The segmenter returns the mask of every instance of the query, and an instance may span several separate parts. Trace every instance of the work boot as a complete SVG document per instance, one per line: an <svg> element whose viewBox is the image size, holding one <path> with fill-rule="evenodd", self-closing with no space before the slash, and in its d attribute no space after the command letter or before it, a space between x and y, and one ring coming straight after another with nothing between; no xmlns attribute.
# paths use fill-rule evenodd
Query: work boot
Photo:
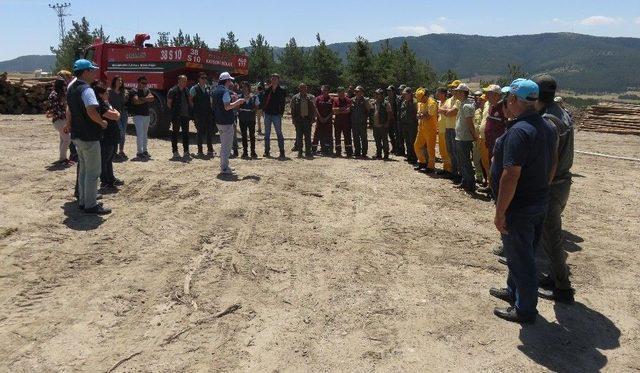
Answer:
<svg viewBox="0 0 640 373"><path fill-rule="evenodd" d="M270 152L266 152L263 154L263 158L270 158L271 156L270 157Z"/></svg>
<svg viewBox="0 0 640 373"><path fill-rule="evenodd" d="M174 151L173 154L173 159L179 159L180 157L180 155L178 151Z"/></svg>
<svg viewBox="0 0 640 373"><path fill-rule="evenodd" d="M85 213L90 214L104 215L109 214L111 213L111 209L105 207L101 204L97 204L97 205L91 208L85 209L84 210Z"/></svg>
<svg viewBox="0 0 640 373"><path fill-rule="evenodd" d="M498 246L492 250L492 253L497 256L505 256L505 254L504 249L502 245L500 245Z"/></svg>
<svg viewBox="0 0 640 373"><path fill-rule="evenodd" d="M552 290L555 286L555 281L548 275L543 275L538 278L538 285L539 287Z"/></svg>
<svg viewBox="0 0 640 373"><path fill-rule="evenodd" d="M491 188L487 186L487 187L478 188L477 190L479 193L490 194L492 193L492 189Z"/></svg>
<svg viewBox="0 0 640 373"><path fill-rule="evenodd" d="M257 153L254 151L252 151L251 154L251 158L253 159L257 159L258 157Z"/></svg>
<svg viewBox="0 0 640 373"><path fill-rule="evenodd" d="M249 157L249 156L246 150L244 151L243 152L241 158L246 159L250 158Z"/></svg>
<svg viewBox="0 0 640 373"><path fill-rule="evenodd" d="M302 151L298 151L298 158L303 158L303 152Z"/></svg>
<svg viewBox="0 0 640 373"><path fill-rule="evenodd" d="M282 159L286 158L284 149L283 151L280 151L280 153L279 158Z"/></svg>
<svg viewBox="0 0 640 373"><path fill-rule="evenodd" d="M548 289L538 288L538 296L545 299L550 300L561 303L568 304L574 304L575 300L574 296L575 290L573 289Z"/></svg>
<svg viewBox="0 0 640 373"><path fill-rule="evenodd" d="M504 301L512 304L516 301L514 297L508 289L504 288L491 288L489 291L490 295Z"/></svg>
<svg viewBox="0 0 640 373"><path fill-rule="evenodd" d="M498 317L511 322L531 324L535 322L536 316L527 316L527 317L520 315L515 307L509 307L505 308L494 308L494 314Z"/></svg>

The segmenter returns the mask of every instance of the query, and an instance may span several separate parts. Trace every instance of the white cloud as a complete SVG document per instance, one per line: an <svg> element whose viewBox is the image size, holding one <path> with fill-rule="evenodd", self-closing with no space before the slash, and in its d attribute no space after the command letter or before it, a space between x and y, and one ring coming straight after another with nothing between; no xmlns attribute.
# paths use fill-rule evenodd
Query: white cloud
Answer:
<svg viewBox="0 0 640 373"><path fill-rule="evenodd" d="M405 34L410 35L416 36L423 35L431 33L445 33L446 29L442 26L438 24L432 24L428 26L397 26L395 29Z"/></svg>
<svg viewBox="0 0 640 373"><path fill-rule="evenodd" d="M635 23L638 24L640 24L640 17L639 17L635 19Z"/></svg>
<svg viewBox="0 0 640 373"><path fill-rule="evenodd" d="M592 16L586 18L579 21L578 20L578 24L588 26L597 26L610 25L618 23L622 20L605 16Z"/></svg>
<svg viewBox="0 0 640 373"><path fill-rule="evenodd" d="M552 22L557 23L559 23L563 21L559 18L554 18L553 17Z"/></svg>
<svg viewBox="0 0 640 373"><path fill-rule="evenodd" d="M438 21L443 22L447 21L448 19L447 17L441 16L443 17L439 17L438 20Z"/></svg>

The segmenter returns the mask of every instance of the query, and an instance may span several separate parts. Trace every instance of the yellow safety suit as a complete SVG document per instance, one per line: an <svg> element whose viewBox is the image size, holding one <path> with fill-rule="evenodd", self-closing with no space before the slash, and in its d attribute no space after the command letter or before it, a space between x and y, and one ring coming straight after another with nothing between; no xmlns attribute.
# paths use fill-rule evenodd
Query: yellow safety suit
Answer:
<svg viewBox="0 0 640 373"><path fill-rule="evenodd" d="M436 155L435 151L438 126L438 109L436 101L430 97L425 97L426 93L418 90L417 94L418 102L417 113L425 115L418 121L418 129L416 139L414 143L414 149L418 159L418 164L427 164L428 169L435 169L435 159Z"/></svg>
<svg viewBox="0 0 640 373"><path fill-rule="evenodd" d="M438 128L438 146L440 157L443 162L443 169L448 172L452 171L450 155L447 148L445 135L446 127L447 120L445 116L440 114L438 117L437 130ZM443 108L446 102L440 102L439 100L438 105L439 108Z"/></svg>

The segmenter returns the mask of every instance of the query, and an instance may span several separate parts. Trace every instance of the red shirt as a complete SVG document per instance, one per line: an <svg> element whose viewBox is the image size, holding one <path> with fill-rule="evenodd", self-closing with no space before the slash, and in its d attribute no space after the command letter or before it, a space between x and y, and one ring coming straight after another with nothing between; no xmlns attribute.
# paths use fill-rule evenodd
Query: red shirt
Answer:
<svg viewBox="0 0 640 373"><path fill-rule="evenodd" d="M505 132L506 126L506 119L503 112L503 106L498 104L490 106L489 111L489 116L487 117L485 129L485 141L490 155L492 155L496 140Z"/></svg>
<svg viewBox="0 0 640 373"><path fill-rule="evenodd" d="M350 125L350 120L351 116L350 111L349 113L335 114L335 125L341 125L346 126ZM347 97L340 99L339 97L334 99L333 108L344 108L352 106L352 100Z"/></svg>
<svg viewBox="0 0 640 373"><path fill-rule="evenodd" d="M315 103L319 114L322 118L329 116L329 120L325 123L332 123L332 117L333 100L330 95L325 98L323 95L316 97Z"/></svg>

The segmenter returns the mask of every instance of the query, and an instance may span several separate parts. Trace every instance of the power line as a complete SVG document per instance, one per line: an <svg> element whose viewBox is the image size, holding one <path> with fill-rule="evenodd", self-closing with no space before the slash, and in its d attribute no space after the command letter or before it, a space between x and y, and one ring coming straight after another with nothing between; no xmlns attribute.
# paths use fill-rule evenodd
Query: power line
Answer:
<svg viewBox="0 0 640 373"><path fill-rule="evenodd" d="M57 16L59 19L59 37L61 42L64 37L66 31L65 28L65 22L64 18L70 15L65 12L67 8L72 5L69 3L63 3L61 4L58 3L54 4L49 4L48 6L55 11Z"/></svg>

